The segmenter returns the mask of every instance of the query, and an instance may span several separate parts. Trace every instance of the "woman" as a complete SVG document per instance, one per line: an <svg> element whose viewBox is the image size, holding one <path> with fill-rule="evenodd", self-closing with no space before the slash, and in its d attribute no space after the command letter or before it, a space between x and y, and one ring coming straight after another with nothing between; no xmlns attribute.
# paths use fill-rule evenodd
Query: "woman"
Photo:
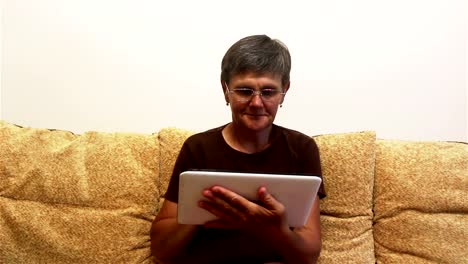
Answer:
<svg viewBox="0 0 468 264"><path fill-rule="evenodd" d="M321 175L320 161L317 147L313 139L296 131L284 128L273 124L277 111L281 107L290 85L289 77L291 65L291 60L289 52L285 45L264 35L257 35L244 38L235 43L227 52L222 61L221 83L226 103L231 106L232 122L222 126L192 136L186 140L180 152L165 196L166 200L153 223L151 232L152 242L152 251L156 258L166 263L255 263L280 262L297 264L304 263L315 263L319 255L321 247L319 214L319 200L316 198L305 227L290 229L285 219L284 206L280 203L263 187L258 188L258 204L249 201L238 194L219 186L214 186L203 191L206 200L199 202L199 206L218 216L218 220L209 222L202 226L177 224L178 181L180 172L192 169L206 169L224 171L293 174ZM325 195L322 187L319 191L320 198Z"/></svg>

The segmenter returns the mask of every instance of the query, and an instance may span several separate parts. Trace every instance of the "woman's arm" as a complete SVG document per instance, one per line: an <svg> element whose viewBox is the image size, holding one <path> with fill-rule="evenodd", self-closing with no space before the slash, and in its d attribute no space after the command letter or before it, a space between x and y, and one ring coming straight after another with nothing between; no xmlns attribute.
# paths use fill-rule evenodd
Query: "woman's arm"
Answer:
<svg viewBox="0 0 468 264"><path fill-rule="evenodd" d="M263 187L260 188L258 194L261 205L256 204L229 190L219 186L215 186L204 191L204 195L209 200L201 202L201 206L205 209L216 215L219 219L206 223L205 227L218 228L237 229L250 234L268 248L279 253L287 263L298 264L302 263L307 264L316 262L321 250L320 221L319 201L316 197L312 210L304 227L296 228L293 232L287 224L285 210L284 206L280 203Z"/></svg>
<svg viewBox="0 0 468 264"><path fill-rule="evenodd" d="M158 214L153 222L150 233L151 239L151 249L152 253L158 260L169 263L173 263L178 256L183 252L184 252L188 245L195 235L199 227L194 225L184 225L178 224L176 217L177 215L177 204L168 200L165 200Z"/></svg>
<svg viewBox="0 0 468 264"><path fill-rule="evenodd" d="M200 226L178 224L176 216L177 208L177 203L166 200L163 205L158 215L153 222L151 230L151 246L152 254L160 261L164 263L202 263L206 264L213 263L219 263L223 261L246 257L262 259L273 254L272 248L268 245L261 243L249 234L240 232L235 235L209 241L205 241L201 244L190 244Z"/></svg>
<svg viewBox="0 0 468 264"><path fill-rule="evenodd" d="M316 263L321 251L321 241L320 218L319 200L316 196L310 215L304 227L296 228L293 230L295 231L280 233L274 241L273 247L282 255L286 263Z"/></svg>

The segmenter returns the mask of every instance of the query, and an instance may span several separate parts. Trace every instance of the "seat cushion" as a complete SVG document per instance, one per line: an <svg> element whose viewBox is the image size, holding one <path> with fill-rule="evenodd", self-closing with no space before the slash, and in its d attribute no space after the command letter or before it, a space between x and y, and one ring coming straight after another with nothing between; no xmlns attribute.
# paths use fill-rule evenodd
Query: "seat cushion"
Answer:
<svg viewBox="0 0 468 264"><path fill-rule="evenodd" d="M466 247L468 236L468 144L452 142L414 142L391 140L378 140L376 156L375 195L375 247L378 263L465 263L468 259L468 251Z"/></svg>
<svg viewBox="0 0 468 264"><path fill-rule="evenodd" d="M0 249L2 262L9 263L132 263L151 262L149 234L151 223L157 210L157 202L159 195L157 185L159 150L157 135L141 135L137 134L88 132L82 135L76 135L70 132L44 129L24 128L0 121L0 230Z"/></svg>

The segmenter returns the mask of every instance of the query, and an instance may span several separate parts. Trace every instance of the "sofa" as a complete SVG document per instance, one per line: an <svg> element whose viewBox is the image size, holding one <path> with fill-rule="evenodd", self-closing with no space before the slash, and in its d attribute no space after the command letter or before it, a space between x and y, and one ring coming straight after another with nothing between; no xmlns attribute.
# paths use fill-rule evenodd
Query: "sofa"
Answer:
<svg viewBox="0 0 468 264"><path fill-rule="evenodd" d="M158 262L150 254L150 226L162 203L165 190L177 155L184 140L196 131L180 128L168 127L151 134L118 132L108 133L91 131L80 134L62 130L24 127L0 120L0 263L149 263ZM373 130L322 135L312 135L319 147L327 197L321 200L322 250L318 263L468 263L468 144L461 142L425 142L379 139Z"/></svg>

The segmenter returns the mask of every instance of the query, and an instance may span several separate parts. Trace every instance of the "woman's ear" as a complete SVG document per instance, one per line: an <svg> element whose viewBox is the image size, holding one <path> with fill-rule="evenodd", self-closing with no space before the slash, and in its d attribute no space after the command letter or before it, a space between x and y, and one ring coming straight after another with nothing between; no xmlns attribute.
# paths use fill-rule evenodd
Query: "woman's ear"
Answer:
<svg viewBox="0 0 468 264"><path fill-rule="evenodd" d="M223 92L225 98L226 104L227 106L229 103L229 98L228 91L227 87L228 89L226 82L223 80L221 80L221 84Z"/></svg>
<svg viewBox="0 0 468 264"><path fill-rule="evenodd" d="M286 83L283 87L283 92L284 94L281 100L280 104L282 104L284 101L284 97L285 99L286 94L290 87L290 82Z"/></svg>
<svg viewBox="0 0 468 264"><path fill-rule="evenodd" d="M290 86L290 80L288 83L284 85L283 90L284 94L285 93L289 90Z"/></svg>

